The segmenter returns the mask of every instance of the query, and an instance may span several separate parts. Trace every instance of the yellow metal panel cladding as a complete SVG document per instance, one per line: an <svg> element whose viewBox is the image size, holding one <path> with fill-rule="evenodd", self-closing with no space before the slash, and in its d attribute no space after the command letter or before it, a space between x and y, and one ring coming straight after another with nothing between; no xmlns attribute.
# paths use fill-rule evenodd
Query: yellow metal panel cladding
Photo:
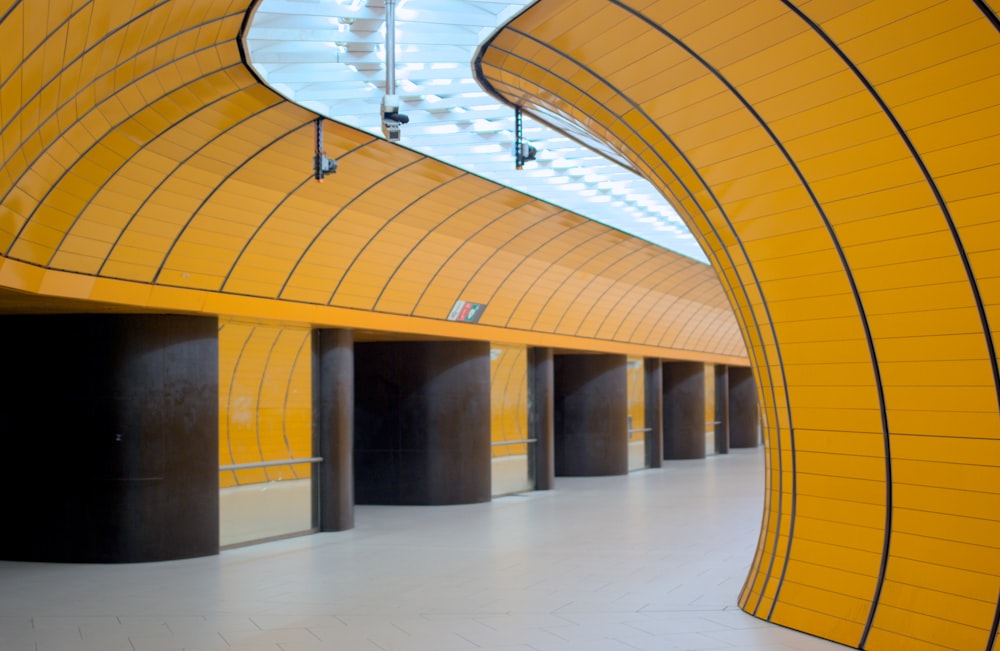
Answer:
<svg viewBox="0 0 1000 651"><path fill-rule="evenodd" d="M677 204L711 259L735 312L757 380L768 451L766 500L762 534L739 604L761 618L863 649L996 649L1000 607L1000 381L994 337L1000 322L1000 220L995 209L1000 197L1000 23L995 2L747 0L743 2L586 0L539 0L481 47L476 72L492 93L571 130L586 129L616 155L625 157Z"/></svg>
<svg viewBox="0 0 1000 651"><path fill-rule="evenodd" d="M745 364L747 350L723 288L710 267L344 125L323 121L324 147L339 163L338 173L317 184L311 171L316 115L282 99L252 76L238 46L249 3L184 0L118 4L82 0L76 3L16 2L0 21L7 48L0 78L0 258L11 265L3 276L12 290L39 291L24 278L43 268L45 278L99 278L102 301L157 310L213 311L235 317L417 333ZM458 300L484 305L477 323L457 323L447 319ZM48 279L68 298L91 300L90 285Z"/></svg>
<svg viewBox="0 0 1000 651"><path fill-rule="evenodd" d="M528 405L527 348L523 346L506 345L493 343L491 349L491 436L493 457L501 457L528 454L528 445L522 442L529 439L528 418ZM504 441L521 441L499 446Z"/></svg>
<svg viewBox="0 0 1000 651"><path fill-rule="evenodd" d="M313 457L312 440L311 329L225 319L219 322L219 401L220 466ZM254 469L240 469L220 473L220 487L305 478L311 475L310 464L287 464Z"/></svg>
<svg viewBox="0 0 1000 651"><path fill-rule="evenodd" d="M646 427L645 422L645 383L644 362L643 358L627 358L627 379L628 413L632 430L640 430ZM630 440L640 441L645 439L642 431L629 432Z"/></svg>

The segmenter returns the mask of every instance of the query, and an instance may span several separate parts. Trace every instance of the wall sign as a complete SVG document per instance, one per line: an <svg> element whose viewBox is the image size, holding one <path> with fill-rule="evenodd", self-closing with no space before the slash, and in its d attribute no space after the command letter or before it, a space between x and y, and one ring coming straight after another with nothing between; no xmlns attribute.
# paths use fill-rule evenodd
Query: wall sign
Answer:
<svg viewBox="0 0 1000 651"><path fill-rule="evenodd" d="M477 323L486 307L485 304L481 304L458 300L454 305L447 318L449 321L458 321L470 323Z"/></svg>

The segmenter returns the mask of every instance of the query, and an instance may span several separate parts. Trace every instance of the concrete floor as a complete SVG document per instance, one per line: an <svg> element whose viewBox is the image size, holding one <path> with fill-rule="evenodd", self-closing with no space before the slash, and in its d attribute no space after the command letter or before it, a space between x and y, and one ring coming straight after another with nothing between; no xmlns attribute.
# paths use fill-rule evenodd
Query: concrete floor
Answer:
<svg viewBox="0 0 1000 651"><path fill-rule="evenodd" d="M834 650L845 647L762 622L740 611L736 604L759 534L763 493L763 450L754 448L703 460L668 462L663 469L643 470L619 477L557 478L555 490L502 497L483 504L442 507L357 507L355 530L317 534L229 550L213 557L133 565L72 565L0 562L0 650L9 651L430 651L739 649L743 651Z"/></svg>

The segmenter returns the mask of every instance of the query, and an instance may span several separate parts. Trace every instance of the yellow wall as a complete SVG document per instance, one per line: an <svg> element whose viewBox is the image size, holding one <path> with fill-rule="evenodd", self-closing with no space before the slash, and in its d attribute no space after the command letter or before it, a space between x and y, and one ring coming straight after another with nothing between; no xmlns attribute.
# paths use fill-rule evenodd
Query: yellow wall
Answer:
<svg viewBox="0 0 1000 651"><path fill-rule="evenodd" d="M755 616L853 646L876 650L995 649L1000 589L1000 389L995 338L1000 320L1000 41L996 2L792 0L709 1L539 0L483 46L479 76L498 97L574 131L583 128L649 178L677 205L718 271L744 335L757 382L768 455L764 527L740 605Z"/></svg>
<svg viewBox="0 0 1000 651"><path fill-rule="evenodd" d="M628 405L628 414L631 418L632 428L637 430L645 427L645 390L644 359L631 357L627 361L627 373L628 383L627 387ZM631 435L632 440L642 440L645 435L641 432L636 432Z"/></svg>
<svg viewBox="0 0 1000 651"><path fill-rule="evenodd" d="M339 164L338 173L320 184L311 178L316 116L261 85L242 60L238 42L250 2L238 0L113 3L84 0L70 4L0 1L0 38L7 45L0 69L0 291L27 310L43 296L102 303L121 309L168 311L633 354L746 360L746 351L722 288L710 267L366 133L325 120L323 145ZM458 300L487 305L478 324L449 321L448 314ZM696 326L703 321L719 326L706 331Z"/></svg>
<svg viewBox="0 0 1000 651"><path fill-rule="evenodd" d="M219 328L219 452L221 466L313 457L312 441L311 334L309 328L269 325L264 323L221 320ZM257 469L220 472L220 487L310 477L310 464L290 464Z"/></svg>
<svg viewBox="0 0 1000 651"><path fill-rule="evenodd" d="M512 441L523 441L529 439L528 422L527 348L523 346L506 345L493 343L491 350L491 439L493 443L507 440ZM492 452L494 457L498 457L527 454L527 444L511 444L509 445L493 445Z"/></svg>

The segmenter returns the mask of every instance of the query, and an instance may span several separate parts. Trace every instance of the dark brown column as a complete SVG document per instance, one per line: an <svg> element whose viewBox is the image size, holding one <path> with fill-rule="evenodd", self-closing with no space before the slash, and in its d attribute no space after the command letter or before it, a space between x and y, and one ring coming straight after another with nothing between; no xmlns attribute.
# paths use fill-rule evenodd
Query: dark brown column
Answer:
<svg viewBox="0 0 1000 651"><path fill-rule="evenodd" d="M534 471L535 490L550 490L554 488L555 468L554 437L554 390L553 353L551 348L529 348L528 369L529 395L529 437L537 441L529 447L529 466Z"/></svg>
<svg viewBox="0 0 1000 651"><path fill-rule="evenodd" d="M488 342L441 341L355 343L355 435L354 458L355 496L358 504L416 504L427 505L483 502L491 500L490 346Z"/></svg>
<svg viewBox="0 0 1000 651"><path fill-rule="evenodd" d="M554 362L555 411L555 475L596 476L626 474L628 470L628 435L627 360L624 355L590 354L555 355Z"/></svg>
<svg viewBox="0 0 1000 651"><path fill-rule="evenodd" d="M645 426L648 430L645 434L646 466L650 468L657 468L662 467L663 455L663 390L662 359L647 358L644 362L645 384Z"/></svg>
<svg viewBox="0 0 1000 651"><path fill-rule="evenodd" d="M724 365L714 365L715 380L714 385L714 417L715 422L714 429L715 433L716 453L721 454L728 453L730 448L729 413L729 384L728 367Z"/></svg>
<svg viewBox="0 0 1000 651"><path fill-rule="evenodd" d="M115 563L157 561L215 554L219 550L218 327L216 318L172 315L49 315L45 316L6 316L0 319L0 338L7 343L4 358L7 375L16 381L7 384L0 398L0 430L4 436L4 471L0 476L4 536L0 537L0 557L18 560Z"/></svg>
<svg viewBox="0 0 1000 651"><path fill-rule="evenodd" d="M706 450L705 385L705 365L701 362L663 362L664 426L664 459L685 459L704 458Z"/></svg>
<svg viewBox="0 0 1000 651"><path fill-rule="evenodd" d="M345 329L320 329L315 332L313 385L314 389L314 418L316 438L314 448L323 461L319 465L319 476L313 478L319 515L319 527L321 531L341 531L354 527L354 487L353 464L354 422L354 366L353 333Z"/></svg>
<svg viewBox="0 0 1000 651"><path fill-rule="evenodd" d="M730 437L730 443L733 448L757 447L760 443L757 393L752 370L747 367L730 367L729 372Z"/></svg>

